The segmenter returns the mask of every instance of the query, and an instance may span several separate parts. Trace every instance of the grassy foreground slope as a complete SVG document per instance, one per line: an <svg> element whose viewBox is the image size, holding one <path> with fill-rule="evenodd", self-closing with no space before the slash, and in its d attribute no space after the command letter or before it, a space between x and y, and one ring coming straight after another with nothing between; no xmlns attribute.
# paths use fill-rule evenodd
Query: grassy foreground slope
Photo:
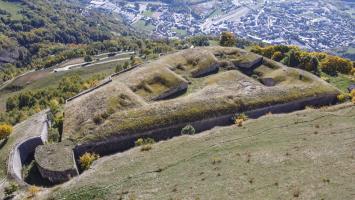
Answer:
<svg viewBox="0 0 355 200"><path fill-rule="evenodd" d="M63 185L53 188L49 194L51 199L64 199L68 200L81 199L290 199L294 198L303 199L352 199L354 195L355 157L354 153L355 139L355 106L348 104L316 110L310 109L289 114L277 115L268 115L256 120L250 120L242 127L235 126L218 128L193 136L182 136L153 145L153 149L147 152L143 152L138 148L122 153L100 159L91 168L80 176Z"/></svg>

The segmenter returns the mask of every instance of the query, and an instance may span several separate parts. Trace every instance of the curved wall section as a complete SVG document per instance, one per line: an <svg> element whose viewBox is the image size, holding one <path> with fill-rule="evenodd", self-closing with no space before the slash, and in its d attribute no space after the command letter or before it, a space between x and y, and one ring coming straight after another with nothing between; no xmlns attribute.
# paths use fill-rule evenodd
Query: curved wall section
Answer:
<svg viewBox="0 0 355 200"><path fill-rule="evenodd" d="M43 144L47 142L48 136L48 128L50 124L46 117L45 116L45 120L40 122L37 126L41 126L40 128L40 132L35 136L27 138L17 143L10 153L8 163L8 176L11 178L15 179L15 180L18 184L22 186L26 186L28 185L23 179L22 174L22 170L23 166L29 159L33 157L36 147ZM33 133L34 136L37 133ZM45 115L47 115L46 112Z"/></svg>

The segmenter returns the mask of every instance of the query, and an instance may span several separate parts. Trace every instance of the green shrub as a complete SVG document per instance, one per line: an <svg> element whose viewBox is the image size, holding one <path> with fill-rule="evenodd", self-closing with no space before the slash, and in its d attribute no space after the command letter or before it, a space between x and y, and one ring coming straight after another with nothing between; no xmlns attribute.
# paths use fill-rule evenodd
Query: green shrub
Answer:
<svg viewBox="0 0 355 200"><path fill-rule="evenodd" d="M347 99L348 95L344 94L340 94L337 96L337 100L340 102L345 102Z"/></svg>
<svg viewBox="0 0 355 200"><path fill-rule="evenodd" d="M155 140L151 138L145 138L147 139L141 138L137 139L135 142L135 146L142 146L148 144L154 144L155 142Z"/></svg>
<svg viewBox="0 0 355 200"><path fill-rule="evenodd" d="M135 146L141 146L141 151L148 151L152 149L152 144L156 143L155 142L155 140L151 138L140 138L135 141Z"/></svg>
<svg viewBox="0 0 355 200"><path fill-rule="evenodd" d="M19 188L18 184L14 182L11 182L8 186L4 188L4 192L6 197L10 196L18 190Z"/></svg>
<svg viewBox="0 0 355 200"><path fill-rule="evenodd" d="M192 125L188 125L186 126L181 130L181 134L184 135L191 135L195 134L195 130L193 126Z"/></svg>

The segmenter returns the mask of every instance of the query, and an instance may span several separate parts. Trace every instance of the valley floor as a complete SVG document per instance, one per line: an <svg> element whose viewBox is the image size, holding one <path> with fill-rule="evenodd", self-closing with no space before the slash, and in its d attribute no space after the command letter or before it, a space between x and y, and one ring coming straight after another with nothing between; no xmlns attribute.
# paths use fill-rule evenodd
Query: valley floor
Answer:
<svg viewBox="0 0 355 200"><path fill-rule="evenodd" d="M71 200L78 199L294 199L353 199L355 183L355 105L343 104L315 110L310 108L305 110L289 114L275 115L268 115L255 120L250 120L242 127L233 126L229 127L219 127L194 136L183 136L154 144L152 150L144 152L137 148L118 154L99 159L88 171L66 183L41 194L38 198L61 199Z"/></svg>

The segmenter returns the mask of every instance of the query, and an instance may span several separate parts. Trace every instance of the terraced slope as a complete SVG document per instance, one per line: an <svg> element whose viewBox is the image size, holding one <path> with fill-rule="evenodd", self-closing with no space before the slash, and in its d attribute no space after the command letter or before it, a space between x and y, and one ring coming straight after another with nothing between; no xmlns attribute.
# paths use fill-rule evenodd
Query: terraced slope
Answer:
<svg viewBox="0 0 355 200"><path fill-rule="evenodd" d="M68 200L89 199L238 199L353 199L354 195L355 157L354 153L355 139L355 105L339 105L332 107L317 109L308 109L290 114L274 115L267 115L256 120L250 120L242 127L233 126L221 128L216 128L194 136L183 136L155 144L151 151L143 152L138 148L122 153L100 159L87 171L78 177L48 192L50 199L64 199Z"/></svg>

